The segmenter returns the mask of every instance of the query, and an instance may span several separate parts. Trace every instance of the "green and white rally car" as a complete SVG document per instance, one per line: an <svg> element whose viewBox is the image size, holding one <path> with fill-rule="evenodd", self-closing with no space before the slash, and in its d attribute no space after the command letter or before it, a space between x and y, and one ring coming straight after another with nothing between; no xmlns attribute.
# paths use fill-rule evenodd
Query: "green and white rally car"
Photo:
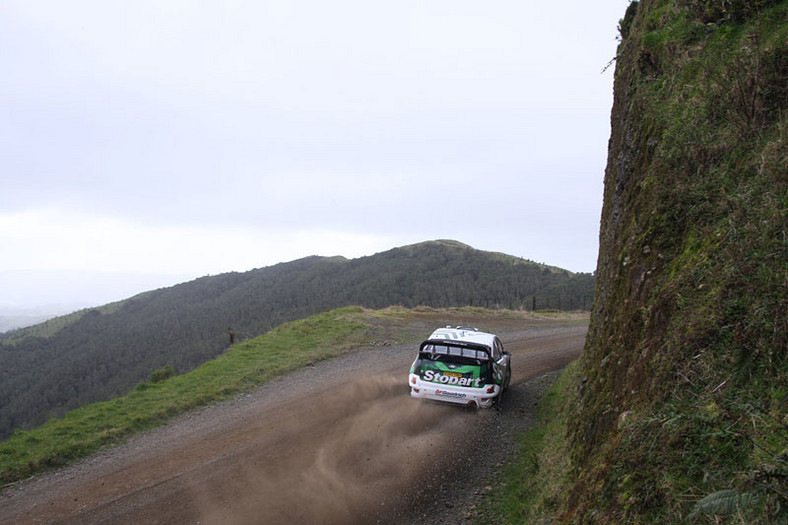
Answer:
<svg viewBox="0 0 788 525"><path fill-rule="evenodd" d="M463 405L473 408L489 408L498 404L511 379L511 354L505 351L499 338L494 334L482 332L475 328L457 327L448 327L435 330L428 339L421 343L418 355L411 367L409 377L410 392L411 397Z"/></svg>

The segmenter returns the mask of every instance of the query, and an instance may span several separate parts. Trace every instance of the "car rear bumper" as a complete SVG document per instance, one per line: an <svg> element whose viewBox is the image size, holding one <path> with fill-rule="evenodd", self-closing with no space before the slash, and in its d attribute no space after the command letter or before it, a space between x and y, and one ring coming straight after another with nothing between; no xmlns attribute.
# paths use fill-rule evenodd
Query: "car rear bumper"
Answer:
<svg viewBox="0 0 788 525"><path fill-rule="evenodd" d="M461 387L422 381L418 376L411 373L409 383L411 388L410 393L412 398L428 400L480 408L491 408L495 399L500 393L500 385L486 385L482 388Z"/></svg>

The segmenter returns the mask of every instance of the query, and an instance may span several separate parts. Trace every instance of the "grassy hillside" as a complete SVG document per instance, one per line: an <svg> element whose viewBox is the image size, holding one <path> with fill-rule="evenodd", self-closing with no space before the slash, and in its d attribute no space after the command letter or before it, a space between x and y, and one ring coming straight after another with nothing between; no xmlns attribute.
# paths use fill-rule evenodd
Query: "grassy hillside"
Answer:
<svg viewBox="0 0 788 525"><path fill-rule="evenodd" d="M41 470L59 466L84 456L109 443L117 442L132 434L161 424L171 417L207 403L228 397L315 361L332 357L360 344L368 326L363 320L363 310L358 307L348 307L282 325L264 335L235 345L223 355L186 374L174 376L172 368L164 368L153 373L149 382L141 382L128 394L108 401L90 404L68 413L61 419L53 419L35 430L19 432L0 444L0 485L26 477Z"/></svg>
<svg viewBox="0 0 788 525"><path fill-rule="evenodd" d="M175 375L169 366L155 371L148 380L139 384L126 395L81 407L32 430L15 432L14 436L0 444L0 487L44 470L58 467L84 457L106 445L122 442L130 435L163 424L173 417L208 403L228 398L306 365L385 341L411 342L415 345L436 327L448 324L469 324L505 330L538 325L543 322L555 327L557 319L564 319L567 324L584 323L585 318L576 314L540 313L473 308L441 309L420 308L413 310L394 308L382 310L366 310L359 307L345 307L281 325L261 336L235 344L227 352L186 374Z"/></svg>
<svg viewBox="0 0 788 525"><path fill-rule="evenodd" d="M535 457L545 460L534 473L553 488L537 498L542 517L555 516L568 522L653 523L699 522L778 523L788 520L788 143L788 3L784 1L646 0L631 5L621 23L622 40L618 52L595 303L586 348L566 395L571 398L559 415L567 422L560 456L572 459L555 471L548 467L554 443Z"/></svg>
<svg viewBox="0 0 788 525"><path fill-rule="evenodd" d="M480 251L454 241L433 241L395 249L358 259L312 257L247 272L206 277L169 288L151 291L120 302L58 318L0 337L0 440L9 436L14 428L29 428L84 404L121 395L158 369L169 366L181 374L219 355L229 346L229 327L239 341L264 332L277 325L330 309L354 304L379 309L390 305L443 307L473 305L491 308L528 309L591 309L594 278L589 274L577 274L502 254Z"/></svg>

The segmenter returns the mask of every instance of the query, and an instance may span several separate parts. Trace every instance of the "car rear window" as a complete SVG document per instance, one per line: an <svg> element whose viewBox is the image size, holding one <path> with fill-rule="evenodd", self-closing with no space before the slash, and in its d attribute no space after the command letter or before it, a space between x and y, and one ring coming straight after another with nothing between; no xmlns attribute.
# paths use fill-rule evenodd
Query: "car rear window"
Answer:
<svg viewBox="0 0 788 525"><path fill-rule="evenodd" d="M470 348L439 344L427 344L422 347L421 352L434 356L438 356L442 355L456 357L464 358L482 361L489 361L489 355L486 351Z"/></svg>

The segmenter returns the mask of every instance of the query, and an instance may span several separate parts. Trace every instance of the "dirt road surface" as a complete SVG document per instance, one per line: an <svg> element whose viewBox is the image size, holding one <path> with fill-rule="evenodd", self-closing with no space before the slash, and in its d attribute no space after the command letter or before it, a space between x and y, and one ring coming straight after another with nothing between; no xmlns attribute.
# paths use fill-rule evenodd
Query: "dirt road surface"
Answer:
<svg viewBox="0 0 788 525"><path fill-rule="evenodd" d="M408 396L407 373L415 353L414 344L377 347L314 365L264 386L253 393L188 414L168 425L72 466L5 489L0 496L0 523L191 523L195 524L256 523L456 523L458 519L471 518L476 504L491 488L487 485L516 447L515 436L530 424L537 396L542 392L545 374L560 369L579 355L585 338L586 326L541 327L500 333L506 349L513 353L513 379L501 412L481 411L476 414L452 407L415 401Z"/></svg>

